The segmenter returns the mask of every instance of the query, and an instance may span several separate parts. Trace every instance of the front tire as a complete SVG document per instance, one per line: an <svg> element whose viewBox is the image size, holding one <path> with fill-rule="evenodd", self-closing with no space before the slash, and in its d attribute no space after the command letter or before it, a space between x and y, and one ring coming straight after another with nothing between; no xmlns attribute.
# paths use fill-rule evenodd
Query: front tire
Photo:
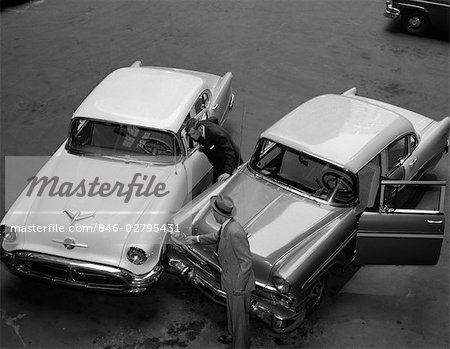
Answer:
<svg viewBox="0 0 450 349"><path fill-rule="evenodd" d="M305 307L306 312L306 316L308 316L318 309L321 303L325 293L327 285L327 275L323 275L317 280L316 280L310 289L307 299Z"/></svg>
<svg viewBox="0 0 450 349"><path fill-rule="evenodd" d="M414 35L421 35L427 32L430 26L430 22L426 13L422 11L418 11L412 10L414 11L409 11L405 12L402 16L402 23L403 27L407 33Z"/></svg>

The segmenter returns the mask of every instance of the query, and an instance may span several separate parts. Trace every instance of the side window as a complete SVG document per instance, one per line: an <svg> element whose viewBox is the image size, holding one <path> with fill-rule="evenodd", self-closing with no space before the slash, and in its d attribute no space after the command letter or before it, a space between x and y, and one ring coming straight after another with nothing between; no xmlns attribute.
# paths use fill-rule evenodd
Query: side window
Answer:
<svg viewBox="0 0 450 349"><path fill-rule="evenodd" d="M183 144L186 149L188 153L194 148L195 148L195 145L193 141L187 134L184 128L186 124L191 117L195 117L194 112L194 108L192 108L190 112L191 113L188 113L184 121L183 122L181 127L178 133L181 137Z"/></svg>
<svg viewBox="0 0 450 349"><path fill-rule="evenodd" d="M416 136L417 135L412 134L408 136L409 144L409 153L412 153L418 145L418 140Z"/></svg>
<svg viewBox="0 0 450 349"><path fill-rule="evenodd" d="M198 114L202 111L202 107L203 103L201 96L199 99L198 98L195 104L195 113Z"/></svg>
<svg viewBox="0 0 450 349"><path fill-rule="evenodd" d="M261 146L260 150L259 159L257 163L257 166L267 173L278 171L279 164L282 158L283 147L276 147L274 142L268 140L264 140L264 142Z"/></svg>
<svg viewBox="0 0 450 349"><path fill-rule="evenodd" d="M209 99L209 97L207 93L205 91L197 100L195 104L195 114L197 115L203 111L204 109L208 107Z"/></svg>
<svg viewBox="0 0 450 349"><path fill-rule="evenodd" d="M406 182L402 181L386 181L382 181L381 199L382 201L381 210L386 212L410 213L414 210L424 213L430 213L434 214L444 212L445 208L445 201L444 203L446 182L444 181L410 181Z"/></svg>
<svg viewBox="0 0 450 349"><path fill-rule="evenodd" d="M408 148L407 137L403 137L393 143L387 147L387 164L388 168L387 169L388 173L392 171L397 167L402 164L402 162L408 154Z"/></svg>

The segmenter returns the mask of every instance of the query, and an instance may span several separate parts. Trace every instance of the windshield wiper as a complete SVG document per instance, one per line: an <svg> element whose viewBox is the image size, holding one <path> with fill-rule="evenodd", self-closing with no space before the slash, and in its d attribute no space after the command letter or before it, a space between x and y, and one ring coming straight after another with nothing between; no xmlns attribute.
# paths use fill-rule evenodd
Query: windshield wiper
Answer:
<svg viewBox="0 0 450 349"><path fill-rule="evenodd" d="M99 157L113 160L117 160L122 161L126 163L136 163L144 165L154 164L152 162L148 161L141 160L133 158L132 157L128 155L124 156L112 155L107 155L99 153L84 152L78 151L75 150L74 152L82 156L89 157Z"/></svg>
<svg viewBox="0 0 450 349"><path fill-rule="evenodd" d="M128 164L129 163L135 163L147 166L150 165L154 165L155 163L151 161L141 160L134 158L128 155L123 156L115 155L99 155L102 157L109 159L116 160L120 160Z"/></svg>
<svg viewBox="0 0 450 349"><path fill-rule="evenodd" d="M128 164L129 163L133 163L140 164L146 166L151 165L162 166L166 166L164 165L175 163L175 161L168 162L156 161L146 160L142 160L132 157L129 155L123 155L125 156L117 155L108 155L99 153L85 152L79 151L75 149L70 149L69 151L77 155L88 157L99 157L109 159L111 160L122 161Z"/></svg>

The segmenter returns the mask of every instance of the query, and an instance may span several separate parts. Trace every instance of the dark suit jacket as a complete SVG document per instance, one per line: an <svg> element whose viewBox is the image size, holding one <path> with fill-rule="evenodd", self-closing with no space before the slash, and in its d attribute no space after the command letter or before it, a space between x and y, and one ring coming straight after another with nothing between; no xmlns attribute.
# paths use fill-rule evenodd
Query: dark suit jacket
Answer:
<svg viewBox="0 0 450 349"><path fill-rule="evenodd" d="M222 230L218 246L218 256L219 264L222 268L221 277L221 286L226 292L235 295L241 295L255 290L255 282L254 273L252 267L252 256L250 250L249 243L245 231L239 223L232 218ZM204 244L216 243L219 238L218 231L210 234L199 235L199 243Z"/></svg>
<svg viewBox="0 0 450 349"><path fill-rule="evenodd" d="M232 174L233 172L242 162L239 149L230 136L222 127L207 120L199 122L201 123L199 124L205 127L205 139L198 142L204 147L203 151L214 168L214 179L216 180L218 176L224 173Z"/></svg>

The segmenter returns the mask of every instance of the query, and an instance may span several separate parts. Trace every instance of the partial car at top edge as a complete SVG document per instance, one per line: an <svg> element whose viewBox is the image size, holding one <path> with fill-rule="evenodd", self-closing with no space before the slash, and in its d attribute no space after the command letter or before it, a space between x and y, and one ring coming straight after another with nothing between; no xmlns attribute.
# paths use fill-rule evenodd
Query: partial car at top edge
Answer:
<svg viewBox="0 0 450 349"><path fill-rule="evenodd" d="M448 34L449 30L450 0L435 0L431 1L417 0L386 0L385 16L394 19L400 19L403 28L407 33L415 35L421 35L427 33L431 28L443 31Z"/></svg>

